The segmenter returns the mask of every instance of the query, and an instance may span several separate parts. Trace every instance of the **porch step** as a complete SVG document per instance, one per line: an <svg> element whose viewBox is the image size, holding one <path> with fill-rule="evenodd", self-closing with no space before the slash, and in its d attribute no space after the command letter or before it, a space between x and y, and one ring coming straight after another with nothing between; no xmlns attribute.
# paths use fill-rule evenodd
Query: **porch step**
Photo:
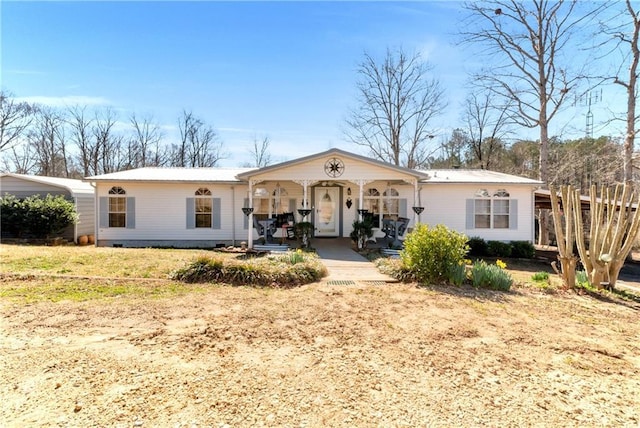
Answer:
<svg viewBox="0 0 640 428"><path fill-rule="evenodd" d="M400 257L399 254L400 250L387 248L382 248L384 249L381 249L382 254L388 257L394 258L398 258Z"/></svg>
<svg viewBox="0 0 640 428"><path fill-rule="evenodd" d="M257 251L268 251L274 253L281 253L286 252L290 249L288 245L270 244L254 244L253 249Z"/></svg>

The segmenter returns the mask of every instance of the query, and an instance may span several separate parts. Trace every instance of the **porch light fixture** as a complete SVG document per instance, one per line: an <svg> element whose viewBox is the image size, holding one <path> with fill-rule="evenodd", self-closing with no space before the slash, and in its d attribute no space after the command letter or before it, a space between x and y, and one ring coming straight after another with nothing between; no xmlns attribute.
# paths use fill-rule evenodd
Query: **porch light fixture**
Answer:
<svg viewBox="0 0 640 428"><path fill-rule="evenodd" d="M254 208L250 207L243 207L242 210L245 215L248 216L254 211Z"/></svg>
<svg viewBox="0 0 640 428"><path fill-rule="evenodd" d="M349 186L347 189L347 195L350 196L351 196L352 192L351 194L351 189Z"/></svg>
<svg viewBox="0 0 640 428"><path fill-rule="evenodd" d="M418 215L419 215L424 211L424 207L420 206L416 206L412 207L413 211Z"/></svg>
<svg viewBox="0 0 640 428"><path fill-rule="evenodd" d="M348 198L346 201L346 205L347 209L350 209L353 203L351 198Z"/></svg>

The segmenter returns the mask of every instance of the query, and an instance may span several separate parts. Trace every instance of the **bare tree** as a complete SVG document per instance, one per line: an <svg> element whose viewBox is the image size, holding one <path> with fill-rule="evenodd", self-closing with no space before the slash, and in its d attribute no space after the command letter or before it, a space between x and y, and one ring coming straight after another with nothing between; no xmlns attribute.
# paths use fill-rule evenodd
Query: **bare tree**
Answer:
<svg viewBox="0 0 640 428"><path fill-rule="evenodd" d="M147 116L140 118L133 113L130 118L130 122L133 129L133 134L129 142L128 157L129 166L135 168L149 166L163 166L167 160L167 155L166 151L160 144L163 138L163 134L158 124L156 124L151 116Z"/></svg>
<svg viewBox="0 0 640 428"><path fill-rule="evenodd" d="M485 90L481 92L472 92L467 98L463 115L469 139L469 148L473 159L470 165L484 169L491 169L492 162L503 147L503 138L507 133L509 103L501 103L497 101L494 93Z"/></svg>
<svg viewBox="0 0 640 428"><path fill-rule="evenodd" d="M93 125L93 119L87 117L86 107L75 106L69 109L69 116L68 123L70 127L70 137L77 147L78 151L78 162L82 176L87 176L98 173L91 169L91 160L95 151L94 145L91 138L91 128Z"/></svg>
<svg viewBox="0 0 640 428"><path fill-rule="evenodd" d="M637 90L638 68L640 60L640 49L638 45L640 30L640 11L635 11L631 0L625 0L625 10L617 17L602 24L602 32L610 36L615 43L614 49L622 53L623 59L613 81L624 88L627 96L626 113L626 133L623 145L623 165L624 181L629 182L633 180L633 167L634 146L636 134L636 123L638 119L636 112L636 106L638 98ZM619 26L612 27L610 22L621 22ZM626 72L626 78L619 76Z"/></svg>
<svg viewBox="0 0 640 428"><path fill-rule="evenodd" d="M540 134L539 167L539 179L546 182L548 178L548 155L549 125L564 104L571 89L575 88L582 75L578 73L571 74L567 64L562 64L563 59L570 62L573 58L567 50L576 48L570 42L578 26L585 22L591 14L576 14L576 1L559 1L537 0L526 1L506 0L495 0L470 3L465 5L470 14L471 24L462 33L464 42L481 45L487 49L482 51L491 58L491 69L482 71L475 79L495 95L511 101L510 117L519 125L539 129Z"/></svg>
<svg viewBox="0 0 640 428"><path fill-rule="evenodd" d="M39 108L34 121L27 135L28 143L31 147L33 151L37 169L36 173L42 175L56 177L69 177L69 171L67 157L67 151L65 135L65 119L58 111L48 107Z"/></svg>
<svg viewBox="0 0 640 428"><path fill-rule="evenodd" d="M424 167L428 162L430 151L428 142L433 134L432 119L441 113L446 105L441 86L438 80L429 77L431 68L417 53L410 57L401 49L394 51L388 49L384 59L380 64L370 55L365 53L364 61L359 65L358 72L360 79L357 84L358 94L358 106L351 111L346 121L346 135L349 140L368 149L373 157L388 162L410 168Z"/></svg>
<svg viewBox="0 0 640 428"><path fill-rule="evenodd" d="M171 156L171 166L188 167L211 167L216 166L219 161L227 156L223 151L223 144L214 128L205 124L202 120L198 118L191 112L183 111L182 115L179 119L180 141L179 145L174 145Z"/></svg>
<svg viewBox="0 0 640 428"><path fill-rule="evenodd" d="M36 169L35 153L30 145L26 144L21 144L17 145L13 145L8 149L4 151L2 158L2 172L9 172L21 174L30 174L35 173Z"/></svg>
<svg viewBox="0 0 640 428"><path fill-rule="evenodd" d="M252 160L253 161L246 164L247 167L256 167L261 168L270 165L272 161L270 152L269 151L270 141L268 136L264 136L260 141L255 134L253 138L252 146L250 149Z"/></svg>
<svg viewBox="0 0 640 428"><path fill-rule="evenodd" d="M0 90L0 151L10 148L18 143L33 119L35 111L35 107L25 102L16 102L12 94L4 90Z"/></svg>
<svg viewBox="0 0 640 428"><path fill-rule="evenodd" d="M575 44L570 44L578 26L586 23L588 19L596 13L597 9L585 14L576 13L577 0L565 1L533 0L529 1L505 0L495 0L469 3L464 6L470 13L470 21L462 32L463 42L481 45L484 53L490 57L491 69L482 71L476 78L483 86L497 95L513 102L511 118L519 125L532 128L538 128L540 133L539 144L538 178L544 183L548 183L548 148L550 124L563 105L570 90L575 88L582 75L578 73L572 74L562 60L571 61L574 57L567 49L575 49ZM546 243L548 238L548 215L543 212L540 218L540 243Z"/></svg>

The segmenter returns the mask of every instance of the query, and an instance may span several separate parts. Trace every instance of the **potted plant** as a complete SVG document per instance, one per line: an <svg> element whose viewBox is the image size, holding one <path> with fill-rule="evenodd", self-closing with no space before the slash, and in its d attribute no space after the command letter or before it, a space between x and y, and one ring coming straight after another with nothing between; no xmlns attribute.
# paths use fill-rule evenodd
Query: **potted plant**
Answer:
<svg viewBox="0 0 640 428"><path fill-rule="evenodd" d="M295 224L295 234L300 240L302 248L309 248L310 244L310 240L313 235L314 227L313 223L309 222L299 222Z"/></svg>
<svg viewBox="0 0 640 428"><path fill-rule="evenodd" d="M369 220L355 220L352 225L353 231L350 233L350 237L355 244L358 250L362 250L366 248L367 242L373 235L373 223Z"/></svg>

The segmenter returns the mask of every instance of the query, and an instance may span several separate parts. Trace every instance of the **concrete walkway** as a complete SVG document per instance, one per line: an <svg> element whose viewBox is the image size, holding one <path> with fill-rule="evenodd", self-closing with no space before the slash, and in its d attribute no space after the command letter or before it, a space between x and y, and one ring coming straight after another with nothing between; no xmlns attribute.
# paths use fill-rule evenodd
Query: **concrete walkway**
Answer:
<svg viewBox="0 0 640 428"><path fill-rule="evenodd" d="M316 249L318 255L328 271L328 276L323 280L337 284L351 284L357 282L398 282L395 279L387 275L380 273L374 264L353 250L350 238L313 238L311 245Z"/></svg>

